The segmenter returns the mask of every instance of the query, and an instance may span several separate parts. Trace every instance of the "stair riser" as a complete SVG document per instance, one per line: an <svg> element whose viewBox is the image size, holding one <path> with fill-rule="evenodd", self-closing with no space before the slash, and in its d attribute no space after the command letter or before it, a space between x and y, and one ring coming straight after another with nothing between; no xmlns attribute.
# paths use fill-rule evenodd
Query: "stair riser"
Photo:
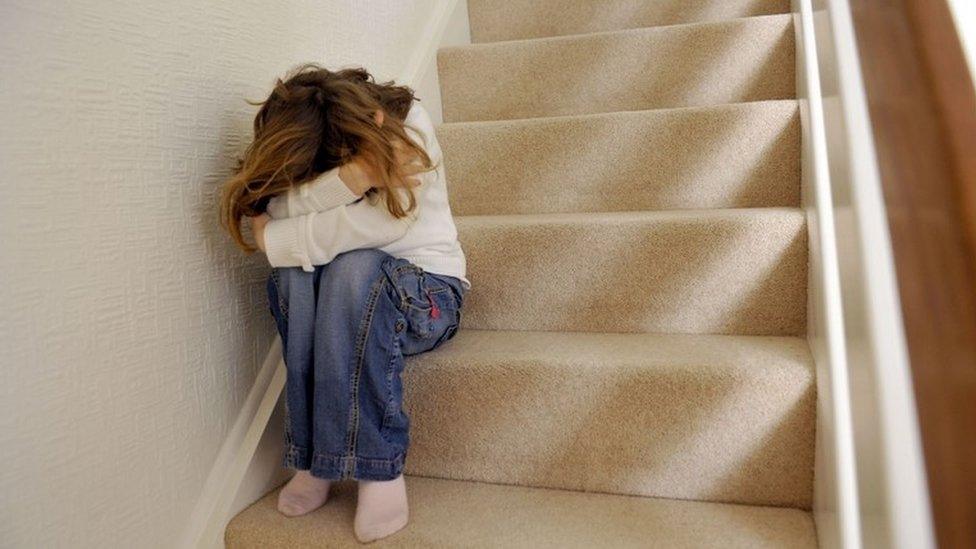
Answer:
<svg viewBox="0 0 976 549"><path fill-rule="evenodd" d="M653 358L619 364L513 356L491 362L472 363L450 353L432 353L411 361L404 371L406 409L411 419L411 447L406 469L412 474L497 483L659 497L809 508L811 498L815 404L814 386L803 339L769 345L768 355L779 361L776 369L763 369L749 363L728 364L724 369L704 367L698 364L646 366ZM646 350L647 356L668 355L668 341ZM464 339L464 329L452 345L478 344ZM734 356L736 344L729 344L727 351Z"/></svg>
<svg viewBox="0 0 976 549"><path fill-rule="evenodd" d="M799 206L799 114L794 100L690 109L649 111L511 121L444 124L436 131L444 153L453 211L457 215L528 213Z"/></svg>
<svg viewBox="0 0 976 549"><path fill-rule="evenodd" d="M795 97L793 24L790 15L776 15L717 23L643 29L559 38L474 45L442 49L438 56L444 118L446 122L521 118L720 104Z"/></svg>
<svg viewBox="0 0 976 549"><path fill-rule="evenodd" d="M790 12L790 0L616 0L609 2L602 0L468 0L471 35L474 42L487 42L575 34L721 20Z"/></svg>
<svg viewBox="0 0 976 549"><path fill-rule="evenodd" d="M468 259L468 276L473 285L464 307L462 325L469 328L503 330L694 333L761 335L798 335L805 327L807 247L804 216L801 210L760 209L719 213L704 211L649 215L637 213L600 216L458 217L459 236Z"/></svg>

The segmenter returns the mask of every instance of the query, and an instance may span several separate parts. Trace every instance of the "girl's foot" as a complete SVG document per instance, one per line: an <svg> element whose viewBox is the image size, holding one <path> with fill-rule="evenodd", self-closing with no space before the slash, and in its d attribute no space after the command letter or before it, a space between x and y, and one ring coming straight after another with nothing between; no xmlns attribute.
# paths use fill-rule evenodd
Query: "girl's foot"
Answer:
<svg viewBox="0 0 976 549"><path fill-rule="evenodd" d="M309 471L303 470L297 472L279 494L278 503L278 510L283 514L290 517L300 516L308 513L322 506L327 501L331 481L312 476Z"/></svg>
<svg viewBox="0 0 976 549"><path fill-rule="evenodd" d="M408 523L408 510L405 483L402 475L395 479L387 481L359 481L358 488L358 499L354 525L355 534L358 540L364 543L386 537L402 529Z"/></svg>

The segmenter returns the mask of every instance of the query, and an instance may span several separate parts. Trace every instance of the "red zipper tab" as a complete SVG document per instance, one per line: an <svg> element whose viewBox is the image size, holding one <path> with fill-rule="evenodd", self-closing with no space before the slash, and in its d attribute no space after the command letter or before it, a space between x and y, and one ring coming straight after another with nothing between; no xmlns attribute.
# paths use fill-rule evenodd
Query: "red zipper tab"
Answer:
<svg viewBox="0 0 976 549"><path fill-rule="evenodd" d="M434 319L438 319L441 315L441 311L432 297L430 290L426 288L426 293L431 306L430 316Z"/></svg>

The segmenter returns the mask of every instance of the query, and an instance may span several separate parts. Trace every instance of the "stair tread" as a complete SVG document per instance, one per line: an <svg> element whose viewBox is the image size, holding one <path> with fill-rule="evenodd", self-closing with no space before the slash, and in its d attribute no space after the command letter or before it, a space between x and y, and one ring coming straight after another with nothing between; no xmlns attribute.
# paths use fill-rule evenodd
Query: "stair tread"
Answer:
<svg viewBox="0 0 976 549"><path fill-rule="evenodd" d="M713 0L659 0L652 2L644 0L467 0L473 42L486 42L584 33L696 22L713 21L760 15L790 12L789 0L724 0L720 2Z"/></svg>
<svg viewBox="0 0 976 549"><path fill-rule="evenodd" d="M404 372L405 408L412 420L412 444L406 472L424 476L637 495L756 504L810 507L815 407L814 369L805 339L793 337L461 330L454 338L432 352L410 358Z"/></svg>
<svg viewBox="0 0 976 549"><path fill-rule="evenodd" d="M454 216L457 222L472 226L495 225L565 224L612 224L634 222L646 222L680 220L689 221L706 221L714 219L737 219L755 217L800 219L805 217L804 209L797 207L758 207L754 208L692 208L677 210L645 210L598 212L552 212L505 214L483 214Z"/></svg>
<svg viewBox="0 0 976 549"><path fill-rule="evenodd" d="M700 105L649 108L601 112L587 112L519 118L511 118L487 120L477 120L443 121L437 127L492 127L522 125L529 125L564 120L574 120L603 119L616 116L693 113L705 113L765 106L788 105L797 105L797 98L783 98Z"/></svg>
<svg viewBox="0 0 976 549"><path fill-rule="evenodd" d="M460 331L451 341L430 352L408 358L412 362L420 364L432 362L457 364L451 367L461 370L506 362L523 362L536 367L562 368L568 365L582 368L614 370L607 375L615 375L622 367L636 370L681 369L711 369L730 376L741 374L754 375L795 375L807 381L813 369L806 340L796 336L761 336L705 334L613 333L465 329Z"/></svg>
<svg viewBox="0 0 976 549"><path fill-rule="evenodd" d="M451 207L455 215L630 210L683 209L799 206L799 112L796 100L775 100L752 103L497 121L456 122L439 125L437 131L450 184Z"/></svg>
<svg viewBox="0 0 976 549"><path fill-rule="evenodd" d="M793 31L791 14L762 16L717 22L699 23L447 47L437 53L445 121L489 120L730 103L795 97Z"/></svg>
<svg viewBox="0 0 976 549"><path fill-rule="evenodd" d="M378 547L631 547L816 548L815 528L810 513L793 509L644 498L435 479L407 476L411 520L404 530L374 544ZM305 517L287 518L276 511L277 489L235 517L224 532L227 549L323 547L359 547L351 531L355 507L355 484L343 481L335 487L329 503Z"/></svg>
<svg viewBox="0 0 976 549"><path fill-rule="evenodd" d="M622 37L630 35L637 36L652 33L670 32L680 30L696 30L740 26L744 24L751 24L788 19L792 19L792 13L774 13L712 21L685 22L672 24L607 30L574 34L547 36L510 40L461 44L443 47L441 50L455 51L460 50L488 50L494 48L525 47L536 44L557 43L568 43L605 37Z"/></svg>

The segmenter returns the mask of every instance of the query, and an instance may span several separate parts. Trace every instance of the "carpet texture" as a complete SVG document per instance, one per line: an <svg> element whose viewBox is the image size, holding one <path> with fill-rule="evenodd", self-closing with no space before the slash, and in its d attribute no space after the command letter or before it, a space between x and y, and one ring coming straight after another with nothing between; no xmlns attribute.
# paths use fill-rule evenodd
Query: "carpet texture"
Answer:
<svg viewBox="0 0 976 549"><path fill-rule="evenodd" d="M454 215L643 210L702 208L795 207L799 205L799 116L796 101L790 100L702 107L502 121L450 123L439 126L438 135L445 157Z"/></svg>
<svg viewBox="0 0 976 549"><path fill-rule="evenodd" d="M794 548L816 548L813 523L809 514L798 510L630 497L408 477L411 521L404 530L387 539L372 543L369 547L430 548L628 548L697 549L707 547L727 549ZM309 516L287 519L275 511L276 490L236 517L226 529L226 547L242 549L279 549L361 547L353 536L352 526L355 504L355 485L341 482L336 488L329 503Z"/></svg>
<svg viewBox="0 0 976 549"><path fill-rule="evenodd" d="M724 22L704 23L529 40L467 45L440 49L438 60L444 120L448 122L538 117L795 98L794 33L792 15L772 15Z"/></svg>
<svg viewBox="0 0 976 549"><path fill-rule="evenodd" d="M813 369L805 340L798 338L483 331L462 329L454 339L435 351L412 359L405 370L406 408L412 422L408 473L510 484L685 499L809 507L811 500L815 407Z"/></svg>
<svg viewBox="0 0 976 549"><path fill-rule="evenodd" d="M468 0L473 45L441 49L438 60L445 123L438 128L453 209L472 283L457 336L435 351L409 358L403 374L405 406L412 428L406 465L411 518L407 528L376 545L395 547L778 547L816 548L812 506L816 408L815 369L806 341L807 235L806 215L800 208L800 117L794 89L794 30L788 0ZM226 531L227 548L353 547L354 483L342 482L327 505L306 517L287 519L275 510L275 491L233 518Z"/></svg>
<svg viewBox="0 0 976 549"><path fill-rule="evenodd" d="M805 216L802 210L790 208L763 208L520 215L462 216L455 219L472 279L479 286L468 295L463 312L462 328L506 330L702 333L760 335L799 335L805 327L807 254Z"/></svg>
<svg viewBox="0 0 976 549"><path fill-rule="evenodd" d="M722 20L753 16L790 12L790 0L541 0L467 0L472 42L490 42L636 28Z"/></svg>

